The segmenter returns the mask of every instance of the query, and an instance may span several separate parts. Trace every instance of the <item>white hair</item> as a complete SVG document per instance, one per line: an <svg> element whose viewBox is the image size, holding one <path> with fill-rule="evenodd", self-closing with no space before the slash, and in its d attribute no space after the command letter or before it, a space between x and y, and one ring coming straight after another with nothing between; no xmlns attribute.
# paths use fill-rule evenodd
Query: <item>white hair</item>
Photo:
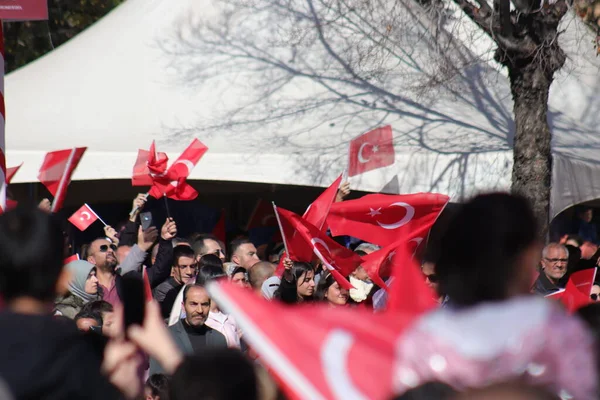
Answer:
<svg viewBox="0 0 600 400"><path fill-rule="evenodd" d="M569 255L569 253L567 247L562 244L558 243L549 243L543 248L542 255L543 258L548 258L548 254L551 249L559 249L563 251L566 255L567 259Z"/></svg>
<svg viewBox="0 0 600 400"><path fill-rule="evenodd" d="M364 242L357 246L354 251L362 251L367 253L372 252L379 250L380 250L381 247L377 245L370 243Z"/></svg>

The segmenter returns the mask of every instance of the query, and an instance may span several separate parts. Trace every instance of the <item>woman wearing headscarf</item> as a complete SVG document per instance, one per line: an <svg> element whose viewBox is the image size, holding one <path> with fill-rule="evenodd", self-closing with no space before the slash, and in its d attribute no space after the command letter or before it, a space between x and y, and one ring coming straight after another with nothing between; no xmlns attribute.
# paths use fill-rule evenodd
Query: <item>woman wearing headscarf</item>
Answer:
<svg viewBox="0 0 600 400"><path fill-rule="evenodd" d="M71 275L71 279L68 285L68 289L67 293L56 301L55 306L55 315L62 315L71 319L75 317L86 303L100 299L98 292L98 281L96 277L96 267L88 262L81 260L77 260L69 263L65 266Z"/></svg>

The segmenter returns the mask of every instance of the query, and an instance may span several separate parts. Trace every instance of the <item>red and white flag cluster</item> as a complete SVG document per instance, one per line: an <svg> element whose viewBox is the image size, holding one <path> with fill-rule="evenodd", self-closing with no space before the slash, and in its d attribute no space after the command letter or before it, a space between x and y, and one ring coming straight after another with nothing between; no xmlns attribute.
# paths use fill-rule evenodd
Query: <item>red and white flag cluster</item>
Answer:
<svg viewBox="0 0 600 400"><path fill-rule="evenodd" d="M163 196L176 200L194 200L198 195L197 191L190 185L186 181L191 172L198 162L206 152L209 149L196 138L191 143L171 166L167 168L168 160L166 153L156 152L154 141L148 151L140 149L138 153L138 157L134 166L132 181L132 186L151 186L149 193L152 197L159 198Z"/></svg>

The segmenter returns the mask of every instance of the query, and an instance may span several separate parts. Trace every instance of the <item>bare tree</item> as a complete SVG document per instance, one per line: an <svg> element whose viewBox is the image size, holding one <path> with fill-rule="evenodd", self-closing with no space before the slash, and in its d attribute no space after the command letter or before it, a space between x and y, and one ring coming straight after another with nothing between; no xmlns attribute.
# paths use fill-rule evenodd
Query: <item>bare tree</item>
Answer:
<svg viewBox="0 0 600 400"><path fill-rule="evenodd" d="M528 197L545 229L548 221L551 171L550 132L547 119L549 89L555 73L564 65L565 55L558 43L558 25L568 10L567 0L543 0L541 4L530 0L467 0L220 0L213 18L201 21L191 19L183 24L173 40L160 45L172 55L173 67L182 68L186 83L204 84L213 78L226 76L250 86L256 94L242 106L228 112L200 128L208 131L220 128L257 128L313 114L313 121L331 121L331 111L335 109L335 121L369 121L374 125L393 116L416 125L407 135L410 141L438 154L452 154L463 163L471 154L514 149L512 189ZM490 80L503 79L488 61L478 57L486 51L473 52L465 44L490 43L480 38L486 34L496 46L493 58L507 69L513 101L514 126L510 111ZM459 111L468 113L477 112L484 117L488 127L457 117ZM318 123L273 139L287 142L316 127ZM486 136L488 145L468 146L474 134ZM456 134L450 138L432 133L434 126ZM463 30L465 15L480 29ZM331 144L333 152L340 150L340 144Z"/></svg>

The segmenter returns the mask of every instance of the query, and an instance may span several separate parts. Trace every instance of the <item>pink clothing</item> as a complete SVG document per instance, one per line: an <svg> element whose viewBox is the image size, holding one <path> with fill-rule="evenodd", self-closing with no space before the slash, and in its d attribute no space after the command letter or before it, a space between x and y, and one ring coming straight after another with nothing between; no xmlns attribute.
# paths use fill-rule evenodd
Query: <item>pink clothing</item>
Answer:
<svg viewBox="0 0 600 400"><path fill-rule="evenodd" d="M211 311L206 321L206 325L215 330L221 333L225 336L227 343L228 347L233 348L239 348L241 347L240 343L241 333L238 329L234 319L230 316L221 312L215 312Z"/></svg>
<svg viewBox="0 0 600 400"><path fill-rule="evenodd" d="M439 309L424 316L402 336L397 346L397 362L395 370L395 387L399 394L429 381L439 381L460 389L485 386L521 377L532 384L540 385L554 391L565 399L589 400L598 398L597 391L594 341L578 318L568 315L554 303L546 299L533 296L528 296L497 303L488 303L465 309Z"/></svg>
<svg viewBox="0 0 600 400"><path fill-rule="evenodd" d="M121 301L118 294L116 286L116 278L112 283L109 289L105 287L99 283L98 282L98 286L102 289L103 296L102 294L102 299L107 302L111 304L114 307L119 304L121 304Z"/></svg>

